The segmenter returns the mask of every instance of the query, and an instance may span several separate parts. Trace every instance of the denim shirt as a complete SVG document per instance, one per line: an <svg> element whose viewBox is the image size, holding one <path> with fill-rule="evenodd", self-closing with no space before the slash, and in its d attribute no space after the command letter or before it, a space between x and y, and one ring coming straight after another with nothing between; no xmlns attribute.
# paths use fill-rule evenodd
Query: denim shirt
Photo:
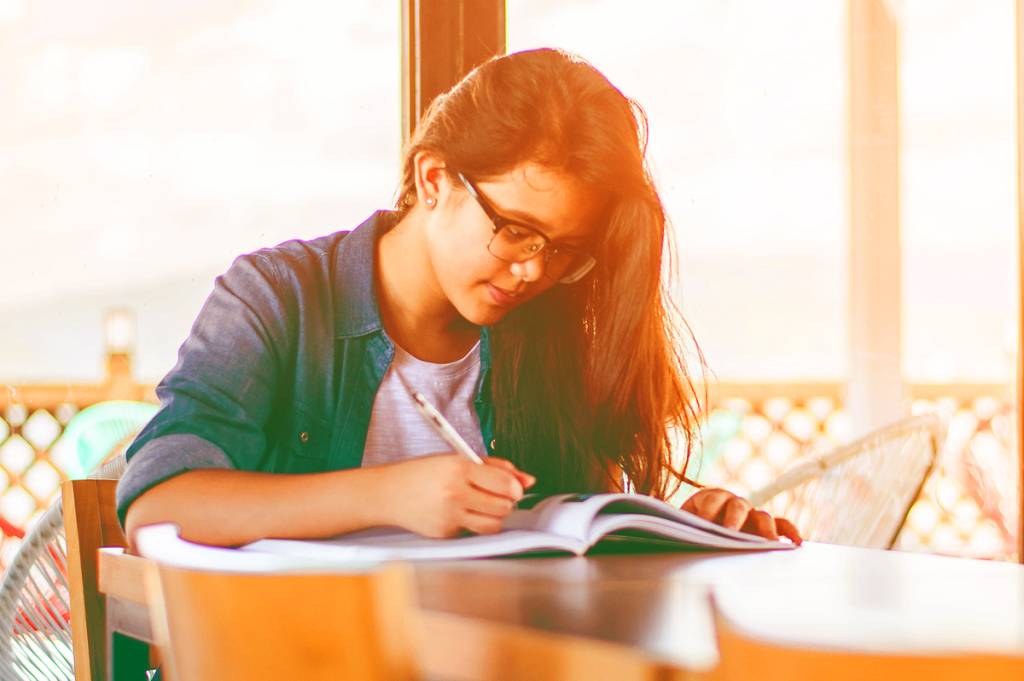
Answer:
<svg viewBox="0 0 1024 681"><path fill-rule="evenodd" d="M360 467L375 395L394 356L394 345L382 327L375 287L376 241L398 220L394 212L378 211L352 232L339 232L310 241L292 241L237 258L215 284L179 353L177 364L156 388L162 406L127 450L128 466L117 488L117 508L122 524L129 505L146 490L176 475L193 469L220 468L278 473L313 473ZM494 418L489 383L491 359L487 328L481 328L481 364L474 404L487 450L494 452Z"/></svg>

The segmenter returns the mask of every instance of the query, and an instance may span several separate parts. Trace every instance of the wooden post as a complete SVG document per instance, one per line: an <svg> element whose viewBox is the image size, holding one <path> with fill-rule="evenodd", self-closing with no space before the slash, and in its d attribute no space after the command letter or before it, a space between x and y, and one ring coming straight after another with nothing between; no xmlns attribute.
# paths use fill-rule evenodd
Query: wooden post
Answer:
<svg viewBox="0 0 1024 681"><path fill-rule="evenodd" d="M448 90L473 68L491 57L506 52L505 0L402 0L402 127L403 141L407 142L424 110L436 96Z"/></svg>
<svg viewBox="0 0 1024 681"><path fill-rule="evenodd" d="M906 411L901 362L901 283L899 169L898 24L888 0L849 0L850 121L849 126L850 192L849 291L849 377L846 399L855 435L901 418Z"/></svg>
<svg viewBox="0 0 1024 681"><path fill-rule="evenodd" d="M108 395L107 399L125 399L134 400L139 399L139 388L133 381L131 355L126 352L108 352L106 360L106 376L103 384Z"/></svg>
<svg viewBox="0 0 1024 681"><path fill-rule="evenodd" d="M135 347L136 329L135 311L127 308L114 308L107 311L103 322L106 353L106 374L104 385L108 394L107 399L138 399L136 395L138 391L132 376L132 353Z"/></svg>
<svg viewBox="0 0 1024 681"><path fill-rule="evenodd" d="M1017 549L1018 561L1024 565L1024 0L1016 0L1017 107L1017 136L1018 228L1018 273L1019 277L1018 300L1019 306L1018 310L1019 320L1017 364L1017 397L1016 401L1018 462L1019 466L1018 485L1019 519L1017 531L1018 545Z"/></svg>

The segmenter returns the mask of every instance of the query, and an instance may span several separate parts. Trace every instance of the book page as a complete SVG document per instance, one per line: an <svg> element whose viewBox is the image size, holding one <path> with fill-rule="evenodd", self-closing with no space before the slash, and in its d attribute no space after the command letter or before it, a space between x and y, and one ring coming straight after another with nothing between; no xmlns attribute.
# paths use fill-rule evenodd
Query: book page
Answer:
<svg viewBox="0 0 1024 681"><path fill-rule="evenodd" d="M690 531L677 531L673 536L695 544L722 548L737 542L763 546L765 539L755 535L723 527L689 512L681 510L653 497L633 494L604 494L568 494L556 495L545 499L529 510L516 511L506 520L505 527L528 529L577 539L589 545L608 532L594 531L595 526L606 527L602 519L606 517L621 518L612 524L618 529L642 524L644 518L662 519L651 527L666 528L677 525Z"/></svg>
<svg viewBox="0 0 1024 681"><path fill-rule="evenodd" d="M310 540L262 539L236 549L204 545L183 540L172 523L142 527L135 536L140 555L162 562L183 567L241 572L290 571L308 569L366 569L387 560L423 560L477 558L545 552L583 553L587 547L583 542L541 533L526 531L507 531L492 535L478 535L447 539L431 539L393 528L376 528L328 539Z"/></svg>
<svg viewBox="0 0 1024 681"><path fill-rule="evenodd" d="M584 494L567 494L555 496L536 507L533 529L540 531L573 538L587 542L590 534L589 529L595 517L603 506L610 502L610 498L620 496L611 494L588 495Z"/></svg>
<svg viewBox="0 0 1024 681"><path fill-rule="evenodd" d="M473 558L510 555L542 551L559 551L581 555L588 548L584 541L526 530L507 530L491 535L476 535L447 539L435 539L425 538L413 533L391 528L377 528L328 539L306 540L263 539L244 546L241 550L285 555L295 558L330 561L395 560L427 560Z"/></svg>
<svg viewBox="0 0 1024 681"><path fill-rule="evenodd" d="M526 530L551 533L584 541L587 536L586 529L595 512L585 508L581 514L577 503L565 503L572 499L581 498L587 496L576 494L560 494L545 497L534 505L514 510L504 519L503 526L504 530ZM561 531L552 529L557 526ZM523 499L529 501L529 495Z"/></svg>
<svg viewBox="0 0 1024 681"><path fill-rule="evenodd" d="M614 494L600 496L605 497L598 514L639 514L659 517L719 536L745 542L762 542L762 538L756 535L727 528L707 520L687 511L684 511L652 497L641 495Z"/></svg>
<svg viewBox="0 0 1024 681"><path fill-rule="evenodd" d="M735 550L787 549L795 548L793 544L756 537L752 540L738 540L712 533L680 523L656 516L631 514L611 514L598 516L591 525L588 544L594 545L606 536L621 533L634 537L634 532L653 535L662 538L702 547Z"/></svg>
<svg viewBox="0 0 1024 681"><path fill-rule="evenodd" d="M260 572L315 570L325 568L325 564L321 561L290 555L275 555L253 552L243 552L236 549L200 544L181 539L177 525L168 523L140 527L135 536L136 549L141 556L167 564L185 568L228 571L233 572ZM347 569L369 569L378 563L373 561L360 561L347 564Z"/></svg>

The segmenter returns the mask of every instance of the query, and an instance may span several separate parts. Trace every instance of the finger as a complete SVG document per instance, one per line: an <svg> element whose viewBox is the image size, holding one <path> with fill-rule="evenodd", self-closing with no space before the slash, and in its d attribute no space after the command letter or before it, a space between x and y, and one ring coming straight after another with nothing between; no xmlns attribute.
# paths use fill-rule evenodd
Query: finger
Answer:
<svg viewBox="0 0 1024 681"><path fill-rule="evenodd" d="M469 480L471 485L488 493L516 501L523 496L523 486L516 475L501 467L494 465L473 465L469 472Z"/></svg>
<svg viewBox="0 0 1024 681"><path fill-rule="evenodd" d="M684 504L682 508L699 516L708 520L713 520L718 516L726 502L732 497L731 493L720 489L707 489L699 491L690 497Z"/></svg>
<svg viewBox="0 0 1024 681"><path fill-rule="evenodd" d="M514 464L510 460L495 456L486 456L483 461L488 465L502 468L510 472L514 472L517 470Z"/></svg>
<svg viewBox="0 0 1024 681"><path fill-rule="evenodd" d="M796 526L786 518L775 518L775 521L779 534L790 539L795 545L801 545L803 540Z"/></svg>
<svg viewBox="0 0 1024 681"><path fill-rule="evenodd" d="M752 510L748 516L747 520L741 528L743 532L753 534L773 540L778 540L778 532L774 518L767 512L760 510Z"/></svg>
<svg viewBox="0 0 1024 681"><path fill-rule="evenodd" d="M515 507L515 501L506 497L496 495L471 486L466 495L463 508L467 511L495 517L501 519L508 515Z"/></svg>
<svg viewBox="0 0 1024 681"><path fill-rule="evenodd" d="M461 524L463 528L477 534L494 534L501 531L502 527L502 518L497 518L493 516L467 511L464 515Z"/></svg>
<svg viewBox="0 0 1024 681"><path fill-rule="evenodd" d="M751 504L741 497L734 496L725 503L723 509L717 522L724 527L738 530L745 524L752 509Z"/></svg>
<svg viewBox="0 0 1024 681"><path fill-rule="evenodd" d="M507 470L515 475L524 489L532 486L536 481L535 476L520 470L509 460L498 457L491 456L484 459L486 464Z"/></svg>
<svg viewBox="0 0 1024 681"><path fill-rule="evenodd" d="M525 490L533 486L536 482L536 477L528 473L521 471L516 471L516 475L520 483Z"/></svg>
<svg viewBox="0 0 1024 681"><path fill-rule="evenodd" d="M698 513L706 497L723 493L726 491L716 488L702 488L693 493L684 503L680 508L693 513Z"/></svg>

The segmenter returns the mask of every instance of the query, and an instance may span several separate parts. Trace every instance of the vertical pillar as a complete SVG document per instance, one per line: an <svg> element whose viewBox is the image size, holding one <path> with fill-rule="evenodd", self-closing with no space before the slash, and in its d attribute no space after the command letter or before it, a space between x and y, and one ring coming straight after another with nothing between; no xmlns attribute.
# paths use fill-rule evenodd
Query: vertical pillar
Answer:
<svg viewBox="0 0 1024 681"><path fill-rule="evenodd" d="M1018 318L1017 389L1016 405L1017 421L1016 436L1018 462L1019 466L1018 487L1019 519L1017 531L1017 551L1018 561L1024 564L1024 0L1017 0L1016 5L1017 106L1017 151L1018 249Z"/></svg>
<svg viewBox="0 0 1024 681"><path fill-rule="evenodd" d="M437 95L449 89L474 67L495 55L504 54L506 47L505 0L402 0L402 127L403 141L407 141L424 110Z"/></svg>
<svg viewBox="0 0 1024 681"><path fill-rule="evenodd" d="M898 22L889 0L849 0L849 140L850 188L849 287L849 379L845 398L856 434L901 418L906 411L904 386L901 366L902 304L899 183L899 68Z"/></svg>
<svg viewBox="0 0 1024 681"><path fill-rule="evenodd" d="M105 399L138 399L137 394L139 390L134 381L132 366L132 356L135 347L136 329L135 316L133 310L120 308L107 311L104 320L104 331L106 355L106 374L103 385L106 395Z"/></svg>

